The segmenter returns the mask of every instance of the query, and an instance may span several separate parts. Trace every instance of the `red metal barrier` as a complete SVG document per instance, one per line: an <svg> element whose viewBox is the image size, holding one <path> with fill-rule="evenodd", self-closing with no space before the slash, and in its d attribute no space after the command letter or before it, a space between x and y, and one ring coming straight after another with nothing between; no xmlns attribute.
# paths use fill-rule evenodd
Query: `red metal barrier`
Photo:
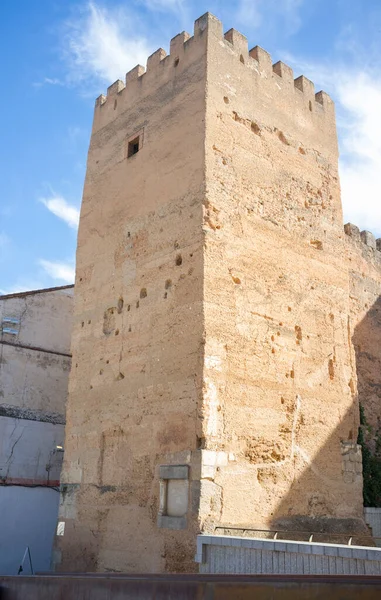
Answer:
<svg viewBox="0 0 381 600"><path fill-rule="evenodd" d="M95 574L61 574L57 575L43 575L32 577L0 577L0 600L89 600L164 600L343 600L381 600L381 577L347 576L330 577L326 576L304 576L182 575L117 575Z"/></svg>

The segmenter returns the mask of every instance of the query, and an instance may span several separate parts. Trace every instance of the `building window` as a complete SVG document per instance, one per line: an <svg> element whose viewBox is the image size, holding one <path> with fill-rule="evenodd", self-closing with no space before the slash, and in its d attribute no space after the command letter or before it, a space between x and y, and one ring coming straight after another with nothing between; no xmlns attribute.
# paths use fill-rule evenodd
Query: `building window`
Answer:
<svg viewBox="0 0 381 600"><path fill-rule="evenodd" d="M128 143L128 158L129 158L134 155L138 152L140 148L139 141L140 141L138 136Z"/></svg>
<svg viewBox="0 0 381 600"><path fill-rule="evenodd" d="M130 158L136 154L141 150L143 145L144 131L142 128L140 131L136 132L128 138L126 144L126 154L127 158Z"/></svg>

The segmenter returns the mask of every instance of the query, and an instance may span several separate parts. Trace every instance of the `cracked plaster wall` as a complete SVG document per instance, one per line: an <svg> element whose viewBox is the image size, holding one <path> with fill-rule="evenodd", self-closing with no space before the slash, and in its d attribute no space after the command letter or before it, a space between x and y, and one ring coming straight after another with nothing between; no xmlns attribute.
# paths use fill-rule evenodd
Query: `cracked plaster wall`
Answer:
<svg viewBox="0 0 381 600"><path fill-rule="evenodd" d="M64 423L65 407L70 366L70 339L73 302L73 288L49 291L32 294L18 294L8 297L0 298L0 323L5 327L4 318L14 318L19 322L9 326L18 332L14 335L1 331L0 348L0 415L16 416L19 408L21 418L27 416L26 411L30 412L29 417L44 420L51 420Z"/></svg>
<svg viewBox="0 0 381 600"><path fill-rule="evenodd" d="M63 445L65 409L70 363L70 338L73 288L0 297L0 326L17 329L16 336L1 330L0 349L0 512L2 519L0 542L0 573L16 575L26 547L30 546L35 569L48 571L59 498L58 489L63 453L57 452L56 445ZM14 319L18 322L10 325L5 322L6 317Z"/></svg>

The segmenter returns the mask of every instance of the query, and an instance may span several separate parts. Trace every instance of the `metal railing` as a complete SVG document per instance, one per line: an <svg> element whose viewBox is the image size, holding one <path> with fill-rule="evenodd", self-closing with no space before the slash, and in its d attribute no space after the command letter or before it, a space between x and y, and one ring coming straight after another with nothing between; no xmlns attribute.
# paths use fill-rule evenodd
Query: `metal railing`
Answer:
<svg viewBox="0 0 381 600"><path fill-rule="evenodd" d="M302 541L320 543L332 543L332 539L338 539L337 543L350 546L355 545L367 547L381 546L381 537L377 537L361 533L345 534L341 533L315 532L299 530L291 530L269 529L256 528L251 526L242 526L240 527L228 525L216 525L213 531L224 530L242 532L244 537L248 534L259 534L258 537L262 537L271 540L298 541ZM325 538L325 542L323 539L316 539L320 537ZM300 538L307 538L303 540ZM368 543L363 542L368 541Z"/></svg>

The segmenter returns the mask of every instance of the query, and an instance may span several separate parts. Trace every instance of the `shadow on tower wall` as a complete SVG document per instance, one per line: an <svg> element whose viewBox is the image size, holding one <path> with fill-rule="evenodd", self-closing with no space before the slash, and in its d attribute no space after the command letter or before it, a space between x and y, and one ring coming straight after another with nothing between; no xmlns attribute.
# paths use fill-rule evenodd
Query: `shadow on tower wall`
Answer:
<svg viewBox="0 0 381 600"><path fill-rule="evenodd" d="M381 506L381 295L377 299L354 329L352 340L354 346L358 384L358 394L354 398L353 403L334 432L309 461L301 449L296 446L293 458L296 477L288 492L279 504L273 516L272 528L276 530L294 532L294 539L308 540L308 534L314 534L314 541L345 543L353 536L352 544L370 545L369 532L363 518L362 493L365 506ZM337 453L341 454L341 476L334 478L329 471L330 460L337 462ZM322 482L327 484L322 494ZM363 459L361 463L361 451L358 444L362 447ZM364 488L362 474L362 462L364 475ZM359 412L361 424L358 428ZM277 535L281 540L282 534Z"/></svg>
<svg viewBox="0 0 381 600"><path fill-rule="evenodd" d="M367 313L365 317L356 328L352 339L356 355L356 365L358 384L358 395L360 415L360 426L358 442L362 447L364 490L364 506L371 507L381 507L381 296L379 296Z"/></svg>

